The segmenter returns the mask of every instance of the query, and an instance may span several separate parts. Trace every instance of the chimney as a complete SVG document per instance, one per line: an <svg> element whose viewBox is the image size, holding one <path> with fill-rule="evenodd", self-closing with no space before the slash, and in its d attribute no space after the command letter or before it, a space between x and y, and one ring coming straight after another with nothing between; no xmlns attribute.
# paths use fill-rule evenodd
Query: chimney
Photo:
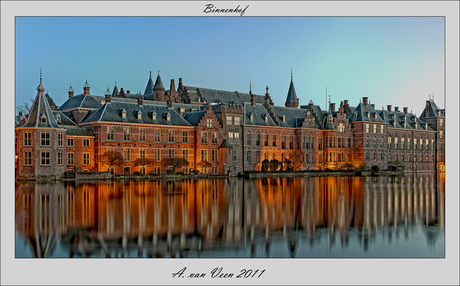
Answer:
<svg viewBox="0 0 460 286"><path fill-rule="evenodd" d="M138 99L138 104L139 106L143 106L143 99L144 98L140 97Z"/></svg>
<svg viewBox="0 0 460 286"><path fill-rule="evenodd" d="M90 95L90 86L87 82L86 80L86 83L84 85L84 95Z"/></svg>
<svg viewBox="0 0 460 286"><path fill-rule="evenodd" d="M168 100L167 103L168 107L171 108L172 108L172 101Z"/></svg>
<svg viewBox="0 0 460 286"><path fill-rule="evenodd" d="M123 88L120 89L119 97L121 97L125 98L126 97L125 92Z"/></svg>
<svg viewBox="0 0 460 286"><path fill-rule="evenodd" d="M404 113L407 114L408 112L408 107L403 107Z"/></svg>
<svg viewBox="0 0 460 286"><path fill-rule="evenodd" d="M368 104L368 97L363 97L363 102L364 106L367 106Z"/></svg>
<svg viewBox="0 0 460 286"><path fill-rule="evenodd" d="M69 99L73 97L74 95L74 90L70 84L70 87L68 91L69 97Z"/></svg>
<svg viewBox="0 0 460 286"><path fill-rule="evenodd" d="M181 86L182 82L182 78L179 78L179 83Z"/></svg>
<svg viewBox="0 0 460 286"><path fill-rule="evenodd" d="M107 88L107 91L105 93L105 101L106 103L110 103L111 101L111 96L109 88Z"/></svg>
<svg viewBox="0 0 460 286"><path fill-rule="evenodd" d="M170 90L173 91L175 90L175 80L173 79L171 79Z"/></svg>
<svg viewBox="0 0 460 286"><path fill-rule="evenodd" d="M392 105L387 105L387 109L388 111L392 111Z"/></svg>
<svg viewBox="0 0 460 286"><path fill-rule="evenodd" d="M395 112L399 112L399 107L395 107L394 110L395 108Z"/></svg>
<svg viewBox="0 0 460 286"><path fill-rule="evenodd" d="M344 100L344 107L348 107L348 100Z"/></svg>
<svg viewBox="0 0 460 286"><path fill-rule="evenodd" d="M254 108L256 105L256 95L255 94L251 94L251 103Z"/></svg>
<svg viewBox="0 0 460 286"><path fill-rule="evenodd" d="M375 104L370 104L373 109L375 109Z"/></svg>
<svg viewBox="0 0 460 286"><path fill-rule="evenodd" d="M335 103L330 103L330 111L331 113L335 112Z"/></svg>
<svg viewBox="0 0 460 286"><path fill-rule="evenodd" d="M130 90L127 90L126 92L129 96L130 94Z"/></svg>

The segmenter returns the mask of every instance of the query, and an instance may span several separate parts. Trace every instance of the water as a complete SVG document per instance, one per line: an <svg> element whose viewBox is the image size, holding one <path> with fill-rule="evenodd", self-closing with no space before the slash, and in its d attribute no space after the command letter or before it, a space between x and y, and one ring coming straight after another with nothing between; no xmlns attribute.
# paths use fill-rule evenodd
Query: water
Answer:
<svg viewBox="0 0 460 286"><path fill-rule="evenodd" d="M74 182L48 184L40 183L16 183L16 229L15 250L16 258L46 257L51 258L180 258L385 258L445 258L444 200L445 184L444 175L419 174L402 177L325 177L303 178L259 179L248 180L238 178L172 181Z"/></svg>

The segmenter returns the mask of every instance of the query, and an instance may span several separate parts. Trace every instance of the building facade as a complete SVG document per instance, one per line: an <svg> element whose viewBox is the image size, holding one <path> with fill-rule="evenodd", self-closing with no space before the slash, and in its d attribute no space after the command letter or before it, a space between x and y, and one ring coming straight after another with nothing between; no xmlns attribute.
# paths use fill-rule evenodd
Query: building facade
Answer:
<svg viewBox="0 0 460 286"><path fill-rule="evenodd" d="M135 172L146 174L165 174L169 168L160 164L163 158L184 158L189 164L178 171L189 173L195 170L201 173L235 175L245 171L259 171L264 169L263 165L276 160L282 162L293 161L295 157L301 157L294 168L298 170L334 170L362 166L371 167L376 166L382 170L397 167L409 171L437 171L445 169L445 111L438 108L430 97L420 117L416 116L405 107L401 110L397 107L378 110L365 96L356 107L349 106L348 100L343 100L336 111L335 103L329 102L329 110L323 110L311 100L307 105L300 105L294 86L292 74L285 106L274 106L267 86L265 95L254 95L250 86L249 93L233 92L184 85L181 77L176 89L175 81L171 79L170 90L165 90L159 73L154 84L151 73L144 94L134 94L115 85L111 93L108 88L104 95L91 95L89 83L85 82L82 94L75 95L72 86L68 91L68 100L58 107L45 91L41 77L35 100L28 114L20 114L16 119L16 175L18 179L31 179L39 177L61 178L66 171L111 171L117 174L129 174ZM124 162L115 166L106 165L101 158L110 150L122 154ZM153 163L145 166L133 164L139 157L152 159ZM284 163L279 168L287 168Z"/></svg>

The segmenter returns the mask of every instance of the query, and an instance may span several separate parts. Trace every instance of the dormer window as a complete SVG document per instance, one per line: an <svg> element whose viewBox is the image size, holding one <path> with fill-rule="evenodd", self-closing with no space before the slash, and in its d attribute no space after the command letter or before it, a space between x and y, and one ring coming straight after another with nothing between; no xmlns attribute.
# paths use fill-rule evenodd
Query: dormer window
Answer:
<svg viewBox="0 0 460 286"><path fill-rule="evenodd" d="M374 116L374 118L377 119L377 113L375 111Z"/></svg>
<svg viewBox="0 0 460 286"><path fill-rule="evenodd" d="M126 111L124 108L120 110L122 118L125 119L126 119Z"/></svg>
<svg viewBox="0 0 460 286"><path fill-rule="evenodd" d="M354 114L355 119L356 118L358 114L359 113L355 111Z"/></svg>
<svg viewBox="0 0 460 286"><path fill-rule="evenodd" d="M282 122L286 122L286 115L284 115L280 118L282 118Z"/></svg>
<svg viewBox="0 0 460 286"><path fill-rule="evenodd" d="M182 117L185 113L185 110L187 109L184 108L180 108L180 114Z"/></svg>
<svg viewBox="0 0 460 286"><path fill-rule="evenodd" d="M172 121L171 120L171 114L169 112L165 112L165 117L168 122Z"/></svg>
<svg viewBox="0 0 460 286"><path fill-rule="evenodd" d="M55 118L58 123L61 123L61 118L59 114L57 114Z"/></svg>
<svg viewBox="0 0 460 286"><path fill-rule="evenodd" d="M366 111L365 114L366 117L369 117L369 112Z"/></svg>
<svg viewBox="0 0 460 286"><path fill-rule="evenodd" d="M266 114L264 114L264 118L265 122L268 122L268 115Z"/></svg>
<svg viewBox="0 0 460 286"><path fill-rule="evenodd" d="M40 118L40 121L42 124L46 124L46 117L43 113Z"/></svg>
<svg viewBox="0 0 460 286"><path fill-rule="evenodd" d="M157 119L157 115L155 111L153 111L152 110L151 115L152 120L156 121Z"/></svg>
<svg viewBox="0 0 460 286"><path fill-rule="evenodd" d="M414 122L414 126L417 130L417 126L418 128L417 122Z"/></svg>
<svg viewBox="0 0 460 286"><path fill-rule="evenodd" d="M253 113L249 113L250 122L251 121L253 121L254 115L253 117Z"/></svg>
<svg viewBox="0 0 460 286"><path fill-rule="evenodd" d="M142 119L142 113L139 109L139 111L137 111L137 119L140 120Z"/></svg>

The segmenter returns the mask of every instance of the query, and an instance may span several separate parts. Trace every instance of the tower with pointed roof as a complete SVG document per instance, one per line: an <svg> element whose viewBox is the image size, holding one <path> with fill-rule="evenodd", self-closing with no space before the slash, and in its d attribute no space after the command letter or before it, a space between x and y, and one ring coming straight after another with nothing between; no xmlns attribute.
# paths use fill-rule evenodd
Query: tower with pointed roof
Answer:
<svg viewBox="0 0 460 286"><path fill-rule="evenodd" d="M285 103L285 107L298 108L299 104L299 100L297 97L293 82L293 78L292 71L291 69L291 80L287 96L287 98Z"/></svg>
<svg viewBox="0 0 460 286"><path fill-rule="evenodd" d="M18 179L35 179L39 178L56 179L62 176L66 170L65 160L66 156L65 141L66 129L60 127L56 121L43 85L41 71L40 74L40 83L37 89L37 94L28 115L23 124L16 128L17 145L21 148L16 148L17 172Z"/></svg>
<svg viewBox="0 0 460 286"><path fill-rule="evenodd" d="M438 171L439 170L444 170L445 168L444 164L445 160L445 110L440 110L434 101L434 99L429 96L429 100L426 101L425 107L421 114L419 119L427 124L431 128L436 131L435 148L436 153L435 158Z"/></svg>
<svg viewBox="0 0 460 286"><path fill-rule="evenodd" d="M156 79L155 84L153 88L153 100L158 101L165 101L165 89L162 82L159 71Z"/></svg>

